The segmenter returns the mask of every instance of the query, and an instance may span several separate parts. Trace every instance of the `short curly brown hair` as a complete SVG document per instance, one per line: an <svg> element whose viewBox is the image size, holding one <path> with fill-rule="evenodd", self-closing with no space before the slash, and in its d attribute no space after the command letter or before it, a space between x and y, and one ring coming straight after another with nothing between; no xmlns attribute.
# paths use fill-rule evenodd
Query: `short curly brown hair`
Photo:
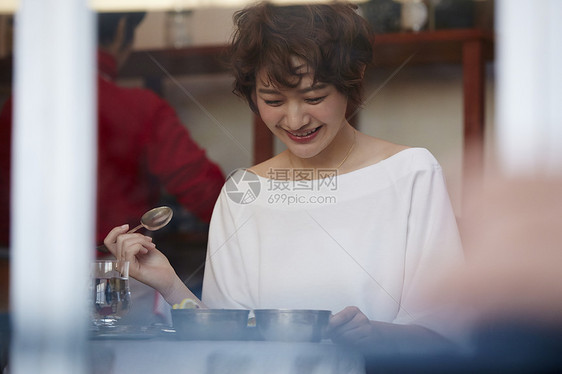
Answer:
<svg viewBox="0 0 562 374"><path fill-rule="evenodd" d="M253 111L258 112L253 96L255 90L257 73L264 69L270 83L276 86L295 87L299 84L301 76L292 62L294 57L303 60L314 73L314 82L323 82L332 84L355 105L360 105L362 98L362 80L365 67L371 64L373 56L371 27L367 21L356 13L356 6L348 3L336 2L328 4L281 6L277 6L265 2L243 9L234 14L235 29L229 51L229 60L235 80L233 92L246 100Z"/></svg>

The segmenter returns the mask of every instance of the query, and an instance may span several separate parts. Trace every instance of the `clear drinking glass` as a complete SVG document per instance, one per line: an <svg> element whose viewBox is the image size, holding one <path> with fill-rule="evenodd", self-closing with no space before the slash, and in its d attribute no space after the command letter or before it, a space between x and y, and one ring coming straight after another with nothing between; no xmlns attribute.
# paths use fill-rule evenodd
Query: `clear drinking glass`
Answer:
<svg viewBox="0 0 562 374"><path fill-rule="evenodd" d="M97 260L92 263L91 276L91 288L93 295L93 323L96 328L117 328L119 319L127 313L130 307L131 297L129 286L129 262L116 260Z"/></svg>

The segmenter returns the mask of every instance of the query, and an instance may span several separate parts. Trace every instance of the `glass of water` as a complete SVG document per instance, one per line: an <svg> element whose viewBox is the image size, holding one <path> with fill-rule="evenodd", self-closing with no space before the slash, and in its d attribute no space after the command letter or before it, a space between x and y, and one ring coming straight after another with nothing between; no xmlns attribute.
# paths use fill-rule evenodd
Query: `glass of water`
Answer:
<svg viewBox="0 0 562 374"><path fill-rule="evenodd" d="M128 312L130 307L131 297L129 286L129 262L117 260L97 260L92 263L91 276L91 287L93 300L93 323L96 328L117 328L119 319Z"/></svg>

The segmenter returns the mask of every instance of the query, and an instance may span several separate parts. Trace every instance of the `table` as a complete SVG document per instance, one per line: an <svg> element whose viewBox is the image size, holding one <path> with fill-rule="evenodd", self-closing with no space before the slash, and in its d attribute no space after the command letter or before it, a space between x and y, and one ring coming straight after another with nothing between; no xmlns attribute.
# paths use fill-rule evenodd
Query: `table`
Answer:
<svg viewBox="0 0 562 374"><path fill-rule="evenodd" d="M313 343L300 343L253 341L184 341L172 339L116 340L111 339L105 340L90 340L90 348L93 373L116 373L123 374L162 373L219 374L223 373L266 374L289 374L293 373L314 374L365 374L364 358L360 354L329 342Z"/></svg>

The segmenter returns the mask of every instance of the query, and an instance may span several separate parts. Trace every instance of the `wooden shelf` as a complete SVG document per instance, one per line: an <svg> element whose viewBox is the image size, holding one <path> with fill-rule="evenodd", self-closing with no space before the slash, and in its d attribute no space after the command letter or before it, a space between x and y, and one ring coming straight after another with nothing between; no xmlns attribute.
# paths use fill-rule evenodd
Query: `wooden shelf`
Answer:
<svg viewBox="0 0 562 374"><path fill-rule="evenodd" d="M226 73L227 69L224 61L225 45L215 45L213 46L202 46L177 49L158 49L137 51L133 52L119 73L119 77L125 78L138 77L148 78L151 77L164 77L168 75L176 76L179 75L192 75Z"/></svg>
<svg viewBox="0 0 562 374"><path fill-rule="evenodd" d="M397 66L414 53L415 55L410 63L415 64L456 63L463 63L463 49L466 43L476 42L483 45L483 60L493 60L493 35L489 32L476 29L458 29L454 30L443 30L414 33L403 33L381 34L375 36L374 45L374 66Z"/></svg>
<svg viewBox="0 0 562 374"><path fill-rule="evenodd" d="M484 53L483 58L487 60L493 60L493 38L492 33L476 29L458 29L454 30L442 30L413 33L393 33L376 35L373 43L375 49L374 66L396 66L400 64L411 55L415 53L412 64L450 63L462 63L462 55L463 45L468 42L477 42L483 44ZM128 78L133 77L163 77L167 75L189 75L227 73L224 54L226 50L226 45L211 45L191 47L180 49L162 49L142 50L133 52L120 73L120 77Z"/></svg>

